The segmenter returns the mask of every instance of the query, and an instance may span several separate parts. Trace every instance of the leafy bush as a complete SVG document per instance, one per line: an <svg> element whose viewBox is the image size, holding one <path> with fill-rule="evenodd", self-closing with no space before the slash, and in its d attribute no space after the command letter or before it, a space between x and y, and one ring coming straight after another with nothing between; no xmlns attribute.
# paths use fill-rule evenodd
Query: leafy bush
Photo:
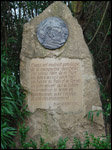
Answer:
<svg viewBox="0 0 112 150"><path fill-rule="evenodd" d="M51 148L49 143L45 143L43 138L41 136L40 139L40 148L38 149L53 149Z"/></svg>
<svg viewBox="0 0 112 150"><path fill-rule="evenodd" d="M9 66L9 60L7 52L7 48L2 45L1 65L1 121L1 149L5 149L9 148L12 143L12 137L16 135L16 128L18 121L23 120L24 120L24 117L30 113L26 110L27 106L24 106L23 108L23 104L25 96L20 85L21 84L17 82L15 74L11 69Z"/></svg>
<svg viewBox="0 0 112 150"><path fill-rule="evenodd" d="M12 145L13 144L12 137L13 135L14 137L16 133L15 128L11 127L5 122L3 123L1 123L1 149L6 149Z"/></svg>
<svg viewBox="0 0 112 150"><path fill-rule="evenodd" d="M79 139L75 137L74 138L74 146L71 148L76 149L81 149L82 148L82 144L80 140L81 139Z"/></svg>
<svg viewBox="0 0 112 150"><path fill-rule="evenodd" d="M64 140L61 138L60 138L57 145L58 149L66 149L66 143L68 140L68 138L65 138Z"/></svg>
<svg viewBox="0 0 112 150"><path fill-rule="evenodd" d="M31 148L36 149L37 148L37 144L33 141L30 139L30 142L25 142L26 140L28 130L29 132L29 127L25 127L25 126L24 122L19 128L20 140L20 141L22 148L27 149L33 147Z"/></svg>
<svg viewBox="0 0 112 150"><path fill-rule="evenodd" d="M111 149L111 144L109 138L111 137L95 137L92 133L89 137L88 132L86 132L85 135L85 139L82 143L79 138L74 137L74 144L72 148L75 149L91 149L89 148L94 149Z"/></svg>
<svg viewBox="0 0 112 150"><path fill-rule="evenodd" d="M85 140L82 142L79 138L75 137L74 138L73 140L74 144L73 143L72 149L111 149L110 137L109 136L105 137L104 136L100 137L96 137L92 134L89 135L88 132L85 132ZM28 142L26 142L27 133L29 129L29 127L25 127L25 124L24 124L20 127L19 131L20 137L21 148L26 149L31 149L29 148L37 149L37 143L35 142L30 139L30 141ZM54 147L53 145L51 148L50 144L51 145L50 143L45 143L44 139L41 136L40 138L40 144L38 148L39 149L54 149ZM61 138L59 138L59 140L57 144L57 146L55 146L56 149L66 149L66 143L67 145L68 138L65 138L64 140Z"/></svg>
<svg viewBox="0 0 112 150"><path fill-rule="evenodd" d="M103 138L102 139L99 137L96 138L94 135L91 135L92 142L89 144L95 149L111 149L111 143L109 141L109 137Z"/></svg>

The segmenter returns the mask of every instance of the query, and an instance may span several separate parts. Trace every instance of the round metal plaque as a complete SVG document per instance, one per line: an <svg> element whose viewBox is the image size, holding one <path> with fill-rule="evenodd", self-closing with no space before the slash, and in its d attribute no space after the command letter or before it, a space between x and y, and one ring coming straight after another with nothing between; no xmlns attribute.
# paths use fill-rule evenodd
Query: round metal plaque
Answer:
<svg viewBox="0 0 112 150"><path fill-rule="evenodd" d="M50 17L44 20L38 25L37 30L37 37L40 43L46 48L52 50L59 48L64 45L64 44L66 41L68 37L68 28L66 24L62 19L55 17Z"/></svg>

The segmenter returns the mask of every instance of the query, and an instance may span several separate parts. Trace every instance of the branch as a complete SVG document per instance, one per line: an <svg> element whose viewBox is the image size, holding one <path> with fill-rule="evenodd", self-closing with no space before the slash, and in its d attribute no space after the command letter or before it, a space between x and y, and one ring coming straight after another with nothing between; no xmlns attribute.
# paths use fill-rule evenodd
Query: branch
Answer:
<svg viewBox="0 0 112 150"><path fill-rule="evenodd" d="M88 21L84 29L83 30L85 33L85 30L87 27L89 23L93 13L95 5L95 1L90 2L93 3L93 6L90 13Z"/></svg>
<svg viewBox="0 0 112 150"><path fill-rule="evenodd" d="M104 89L105 90L111 77L111 71L109 75L106 83Z"/></svg>
<svg viewBox="0 0 112 150"><path fill-rule="evenodd" d="M88 44L89 45L90 45L92 41L93 41L96 36L96 35L98 32L101 26L106 13L109 3L109 1L108 1L105 9L100 23L93 37Z"/></svg>
<svg viewBox="0 0 112 150"><path fill-rule="evenodd" d="M99 54L100 53L104 43L106 39L111 26L111 21L106 34L102 44L97 54L98 56Z"/></svg>

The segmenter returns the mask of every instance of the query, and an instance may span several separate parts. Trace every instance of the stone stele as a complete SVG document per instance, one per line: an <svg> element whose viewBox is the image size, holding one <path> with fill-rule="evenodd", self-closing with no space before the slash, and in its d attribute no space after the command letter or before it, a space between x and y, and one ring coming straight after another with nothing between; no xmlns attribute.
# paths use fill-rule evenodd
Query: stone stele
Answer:
<svg viewBox="0 0 112 150"><path fill-rule="evenodd" d="M20 64L20 80L22 85L26 92L26 101L28 105L28 109L32 112L30 116L26 120L26 125L30 127L30 130L28 131L27 140L31 138L38 143L41 135L45 142L49 142L52 144L56 144L60 137L64 138L69 137L68 146L69 148L72 144L74 136L84 140L84 132L92 133L96 136L100 136L105 135L105 129L103 117L102 112L97 118L95 112L93 118L93 124L88 118L88 112L94 110L92 111L102 110L102 107L100 99L98 83L93 69L92 57L89 51L84 39L82 30L76 19L72 16L71 12L67 6L62 2L57 1L52 4L44 11L38 16L33 19L24 25L23 33L22 48L20 56L21 61ZM66 24L68 28L68 37L66 41L63 46L54 50L44 48L38 40L37 35L37 28L42 21L50 17L57 17L63 20Z"/></svg>

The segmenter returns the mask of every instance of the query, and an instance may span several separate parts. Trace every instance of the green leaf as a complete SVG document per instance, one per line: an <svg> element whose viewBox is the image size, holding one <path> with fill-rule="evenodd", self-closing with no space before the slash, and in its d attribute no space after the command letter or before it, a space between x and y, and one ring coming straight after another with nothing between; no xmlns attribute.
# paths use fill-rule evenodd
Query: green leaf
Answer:
<svg viewBox="0 0 112 150"><path fill-rule="evenodd" d="M100 111L97 111L96 116L98 117L100 113Z"/></svg>

